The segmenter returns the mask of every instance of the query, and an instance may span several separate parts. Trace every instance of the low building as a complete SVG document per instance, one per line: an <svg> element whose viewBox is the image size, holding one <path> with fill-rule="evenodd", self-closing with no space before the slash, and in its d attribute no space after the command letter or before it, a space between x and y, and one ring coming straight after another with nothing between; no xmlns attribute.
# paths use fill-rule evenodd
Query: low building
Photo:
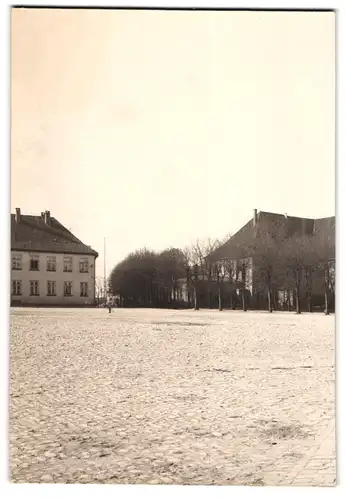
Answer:
<svg viewBox="0 0 346 500"><path fill-rule="evenodd" d="M72 307L95 306L95 263L98 253L78 239L51 215L49 211L42 212L40 216L24 215L18 207L15 214L11 214L11 306L45 306Z"/></svg>

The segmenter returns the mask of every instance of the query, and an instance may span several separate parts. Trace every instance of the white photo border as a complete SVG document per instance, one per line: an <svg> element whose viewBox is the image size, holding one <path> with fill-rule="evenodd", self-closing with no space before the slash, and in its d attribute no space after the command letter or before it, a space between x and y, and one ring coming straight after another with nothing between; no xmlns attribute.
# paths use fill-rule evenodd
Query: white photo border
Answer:
<svg viewBox="0 0 346 500"><path fill-rule="evenodd" d="M345 2L340 0L332 2L320 1L281 2L277 1L253 1L249 2L220 0L214 2L197 0L164 2L155 0L117 1L103 1L98 4L89 0L81 2L57 1L52 4L42 1L31 2L23 1L11 4L15 6L60 7L160 7L193 8L286 9L337 9L337 157L336 195L337 237L337 291L336 316L337 332L336 336L337 440L338 487L334 488L236 487L163 486L53 485L42 485L10 484L8 477L8 410L9 378L9 328L10 322L9 305L10 283L10 227L9 223L10 203L10 3L1 3L0 27L1 39L0 49L3 73L0 83L2 88L1 97L1 150L2 154L1 183L1 208L0 219L2 239L1 258L3 283L0 302L2 327L1 332L1 393L3 401L1 415L1 434L4 453L1 454L1 484L2 498L10 499L25 498L46 499L107 498L117 496L121 498L185 498L227 498L234 495L239 498L260 498L302 496L309 494L319 497L326 495L342 496L345 480L345 433L342 425L346 421L344 407L344 382L346 378L343 362L345 342L345 316L342 292L346 276L344 258L346 254L345 235L343 220L346 200L345 169L346 162L345 151L345 91L346 87L345 68L346 60L344 52L346 45Z"/></svg>

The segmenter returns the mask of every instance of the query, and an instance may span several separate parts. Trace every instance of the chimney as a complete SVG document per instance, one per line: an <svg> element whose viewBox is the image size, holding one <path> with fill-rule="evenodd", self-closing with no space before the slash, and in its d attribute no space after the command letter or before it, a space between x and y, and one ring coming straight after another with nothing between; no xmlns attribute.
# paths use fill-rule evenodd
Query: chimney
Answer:
<svg viewBox="0 0 346 500"><path fill-rule="evenodd" d="M256 227L257 223L257 209L254 209L253 212L253 226Z"/></svg>
<svg viewBox="0 0 346 500"><path fill-rule="evenodd" d="M20 208L16 208L15 211L16 212L15 215L15 219L16 223L20 223L21 217L21 212Z"/></svg>
<svg viewBox="0 0 346 500"><path fill-rule="evenodd" d="M50 211L45 211L44 216L45 224L49 225L50 223Z"/></svg>

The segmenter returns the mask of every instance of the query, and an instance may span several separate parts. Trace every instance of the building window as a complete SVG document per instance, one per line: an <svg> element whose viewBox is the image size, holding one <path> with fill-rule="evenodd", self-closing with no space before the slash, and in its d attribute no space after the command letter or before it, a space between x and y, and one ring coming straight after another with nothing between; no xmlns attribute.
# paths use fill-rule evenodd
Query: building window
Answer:
<svg viewBox="0 0 346 500"><path fill-rule="evenodd" d="M30 259L30 270L33 271L38 271L39 269L39 257L37 256L31 256Z"/></svg>
<svg viewBox="0 0 346 500"><path fill-rule="evenodd" d="M83 297L88 297L88 283L86 282L81 282L80 285L80 296Z"/></svg>
<svg viewBox="0 0 346 500"><path fill-rule="evenodd" d="M56 257L54 256L48 256L47 259L47 271L54 272L56 271Z"/></svg>
<svg viewBox="0 0 346 500"><path fill-rule="evenodd" d="M17 296L22 294L22 281L18 280L13 280L12 283L12 295L16 295Z"/></svg>
<svg viewBox="0 0 346 500"><path fill-rule="evenodd" d="M21 270L22 268L22 256L20 255L13 255L12 258L12 270Z"/></svg>
<svg viewBox="0 0 346 500"><path fill-rule="evenodd" d="M70 281L68 282L64 282L64 296L72 296L72 282Z"/></svg>
<svg viewBox="0 0 346 500"><path fill-rule="evenodd" d="M79 271L82 273L88 273L89 269L89 263L88 258L81 258L79 264Z"/></svg>
<svg viewBox="0 0 346 500"><path fill-rule="evenodd" d="M65 272L72 272L72 257L64 257L63 266L64 273Z"/></svg>
<svg viewBox="0 0 346 500"><path fill-rule="evenodd" d="M54 281L47 281L47 295L50 296L56 296L56 282Z"/></svg>
<svg viewBox="0 0 346 500"><path fill-rule="evenodd" d="M39 296L39 281L30 281L30 295L33 296Z"/></svg>

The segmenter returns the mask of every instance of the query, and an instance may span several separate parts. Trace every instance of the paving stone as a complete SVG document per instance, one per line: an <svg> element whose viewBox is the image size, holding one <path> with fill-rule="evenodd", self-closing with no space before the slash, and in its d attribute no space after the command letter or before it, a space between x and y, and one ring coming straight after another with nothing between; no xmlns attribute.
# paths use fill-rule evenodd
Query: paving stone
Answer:
<svg viewBox="0 0 346 500"><path fill-rule="evenodd" d="M11 316L10 358L10 448L11 480L15 482L92 482L154 484L225 484L330 486L334 484L335 473L334 342L334 316L255 313L204 311L116 310L110 316L102 310L30 310L12 309ZM153 322L161 323L160 329L153 329Z"/></svg>
<svg viewBox="0 0 346 500"><path fill-rule="evenodd" d="M41 476L40 480L43 482L50 482L54 479L53 478L51 475L47 474L44 474L46 475Z"/></svg>

